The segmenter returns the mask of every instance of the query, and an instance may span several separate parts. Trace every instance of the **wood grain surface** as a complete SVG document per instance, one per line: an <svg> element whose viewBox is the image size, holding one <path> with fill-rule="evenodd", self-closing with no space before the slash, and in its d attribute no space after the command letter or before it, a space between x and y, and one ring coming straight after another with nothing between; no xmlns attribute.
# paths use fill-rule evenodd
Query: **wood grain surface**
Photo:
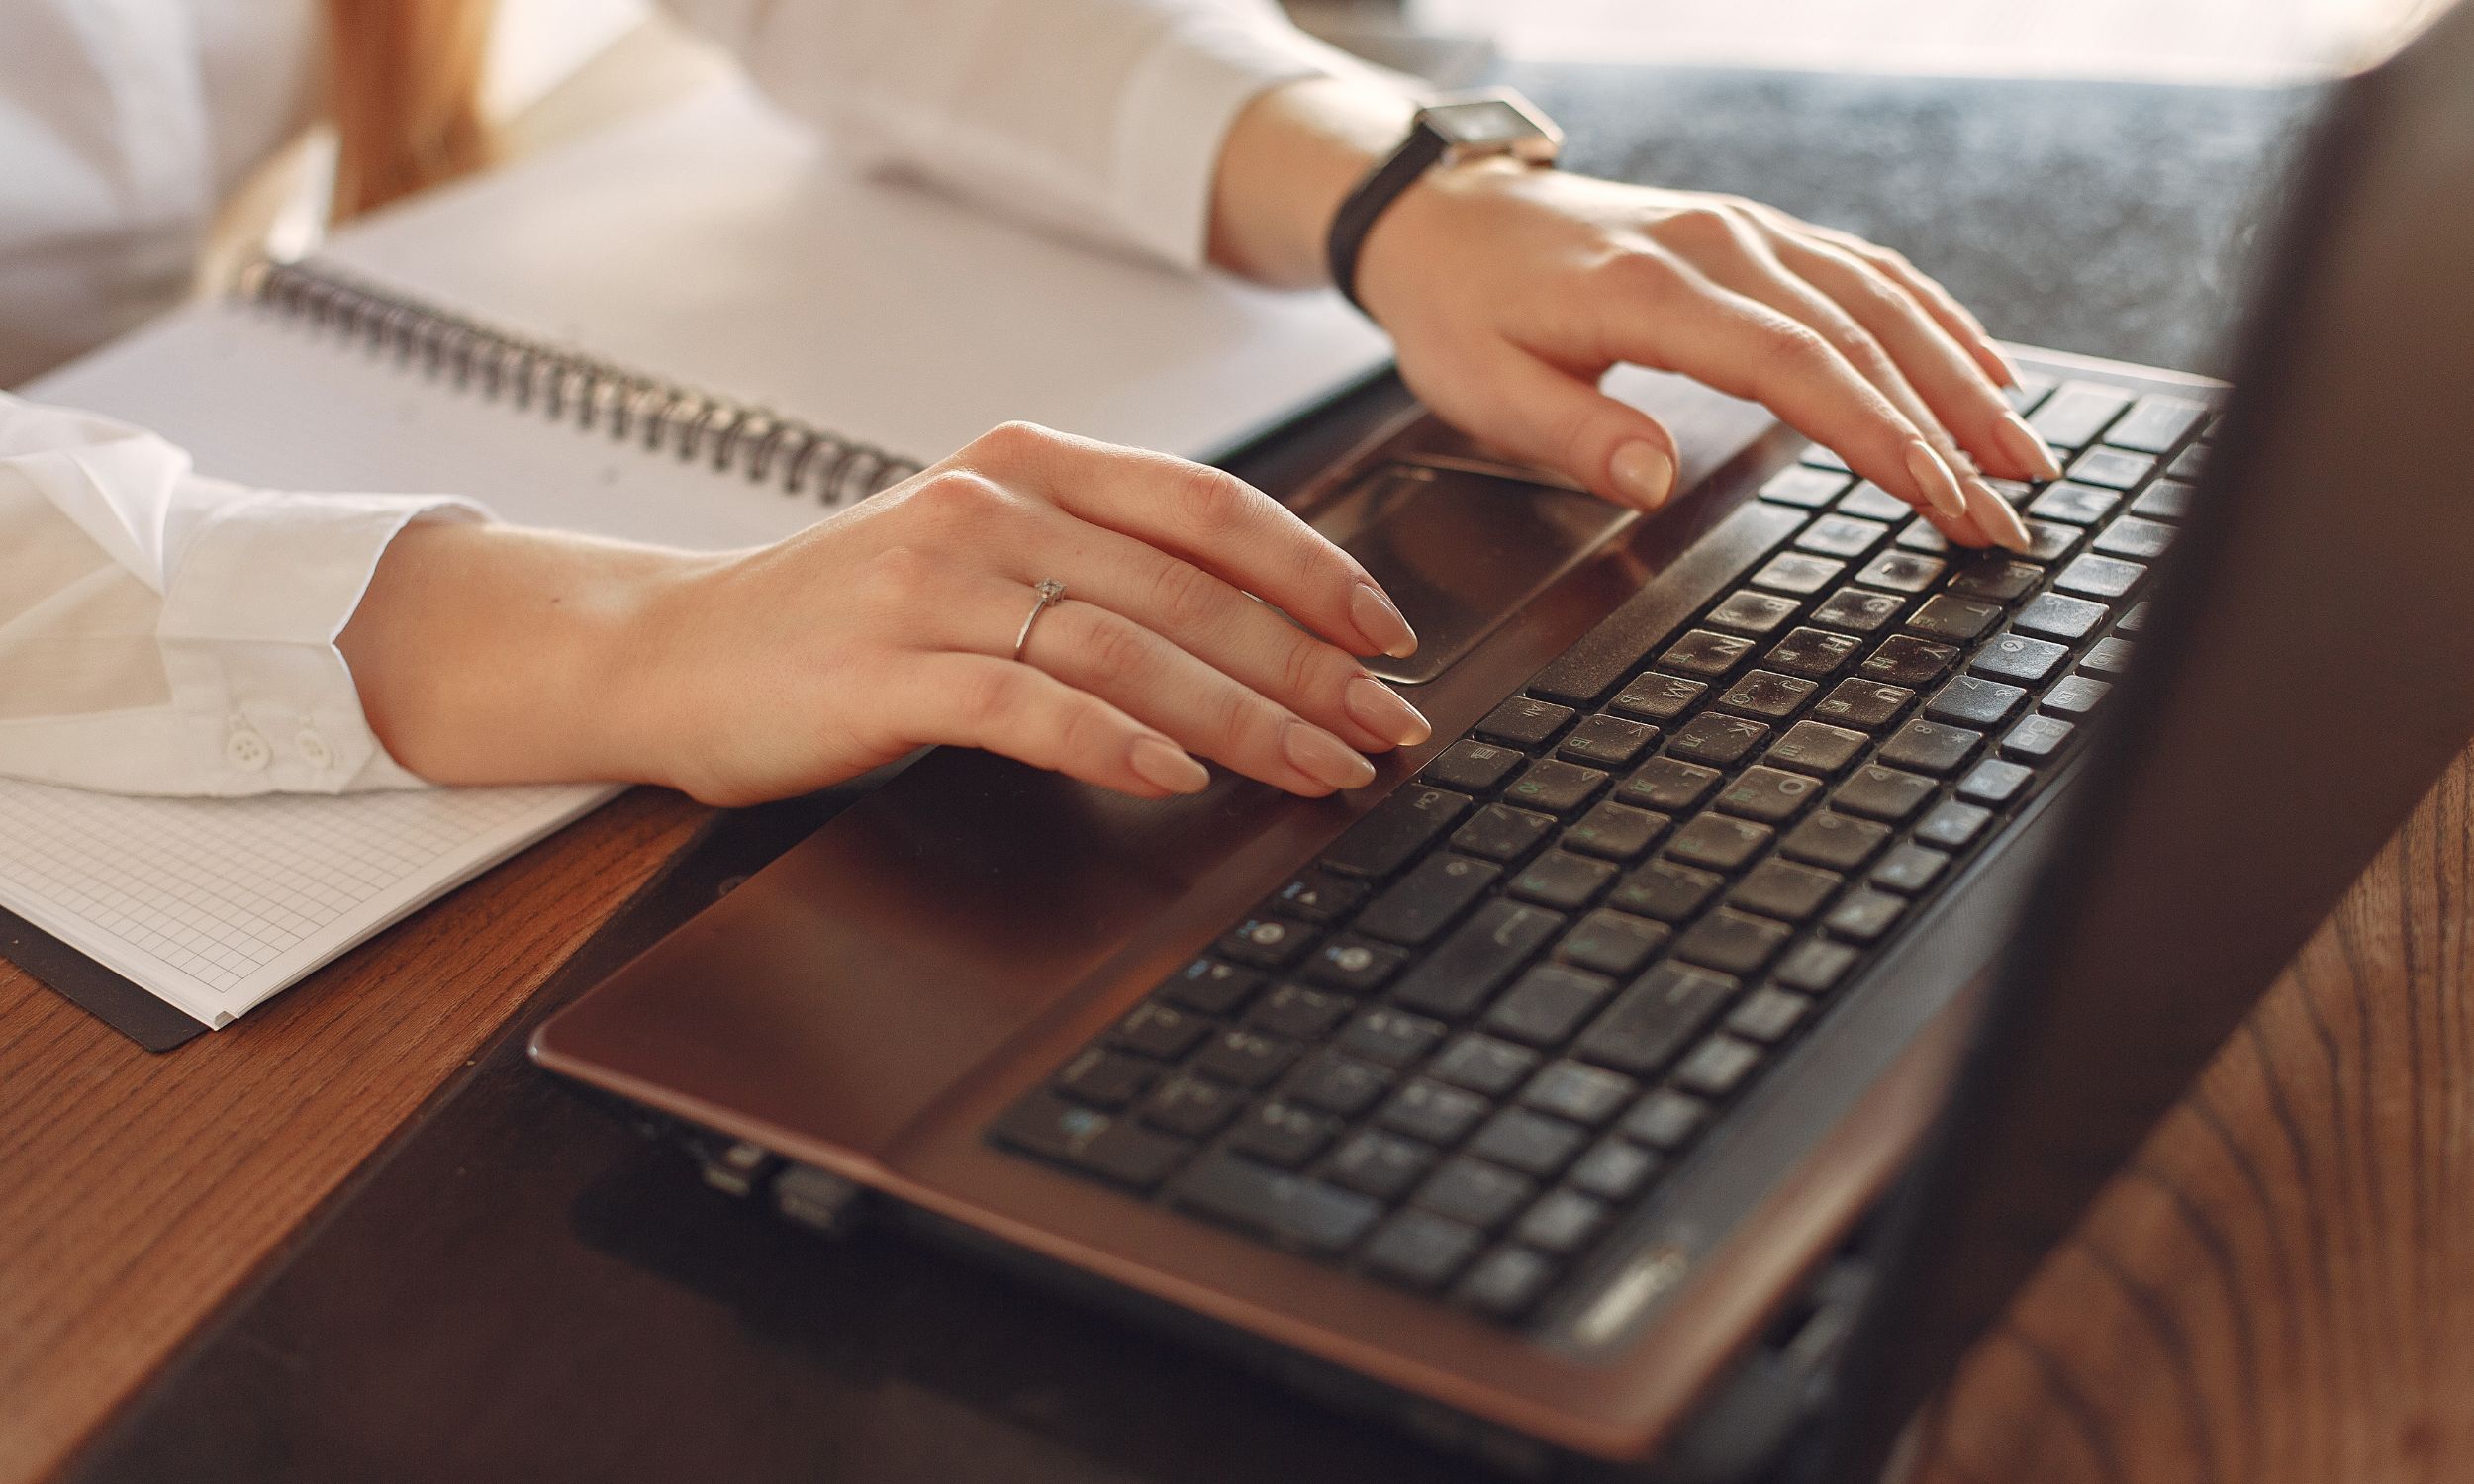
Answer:
<svg viewBox="0 0 2474 1484"><path fill-rule="evenodd" d="M11 966L0 962L0 1482L43 1478L215 1307L286 1241L329 1193L453 1075L558 965L693 835L711 812L672 792L638 788L328 968L224 1030L166 1056L150 1056Z"/></svg>
<svg viewBox="0 0 2474 1484"><path fill-rule="evenodd" d="M2474 761L2460 757L2206 1073L1982 1345L1925 1423L1917 1479L1939 1484L2402 1484L2474 1479L2474 1055L2469 989L2474 928Z"/></svg>

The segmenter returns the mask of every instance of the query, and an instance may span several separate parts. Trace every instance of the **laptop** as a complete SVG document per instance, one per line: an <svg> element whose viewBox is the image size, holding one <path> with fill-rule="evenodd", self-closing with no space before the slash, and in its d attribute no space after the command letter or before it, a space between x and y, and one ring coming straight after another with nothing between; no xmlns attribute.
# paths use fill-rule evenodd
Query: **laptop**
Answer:
<svg viewBox="0 0 2474 1484"><path fill-rule="evenodd" d="M2248 327L2235 390L2168 372L2029 351L2018 405L2067 461L2065 480L2013 490L2036 540L2028 556L1951 550L1911 511L1782 429L1716 411L1683 441L1725 455L1667 513L1640 521L1486 460L1422 416L1383 430L1295 502L1381 577L1428 641L1402 682L1437 728L1358 791L1308 802L1233 778L1189 800L1129 801L979 753L932 752L542 1026L534 1057L715 1140L732 1178L812 1220L864 1189L876 1209L1276 1370L1302 1387L1524 1473L1600 1469L1671 1479L1876 1478L1903 1426L2196 1073L2474 730L2474 490L2458 431L2474 389L2474 8L2459 8L2331 105Z"/></svg>

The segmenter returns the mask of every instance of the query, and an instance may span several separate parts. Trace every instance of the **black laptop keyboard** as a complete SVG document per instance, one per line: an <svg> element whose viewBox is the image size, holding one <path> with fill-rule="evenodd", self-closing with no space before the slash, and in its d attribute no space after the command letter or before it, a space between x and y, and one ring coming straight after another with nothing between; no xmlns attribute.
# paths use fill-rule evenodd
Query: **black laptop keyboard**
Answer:
<svg viewBox="0 0 2474 1484"><path fill-rule="evenodd" d="M1528 1314L1753 1085L1859 969L2063 763L2137 642L2144 578L2183 518L2211 413L2197 401L2037 379L2013 398L2070 466L2051 486L2011 486L2036 541L2029 557L1953 550L1911 510L1817 449L1767 483L1760 498L1812 512L1803 526L1689 621L1663 633L1593 634L1439 755L990 1129L999 1143L1285 1247L1509 1321Z"/></svg>

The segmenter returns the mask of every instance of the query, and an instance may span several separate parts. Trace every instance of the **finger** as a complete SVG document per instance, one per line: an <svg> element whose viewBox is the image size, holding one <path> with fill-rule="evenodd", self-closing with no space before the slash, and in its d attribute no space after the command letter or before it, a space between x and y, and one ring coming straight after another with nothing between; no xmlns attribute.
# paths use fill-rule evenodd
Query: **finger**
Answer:
<svg viewBox="0 0 2474 1484"><path fill-rule="evenodd" d="M1857 473L1919 508L1961 519L1968 509L1955 473L1920 427L1819 331L1782 312L1714 282L1697 268L1666 255L1643 253L1624 259L1625 275L1603 309L1611 357L1677 371L1729 395L1760 402L1797 430L1840 453Z"/></svg>
<svg viewBox="0 0 2474 1484"><path fill-rule="evenodd" d="M1882 273L1913 295L1939 324L1966 347L1971 357L2001 386L2015 388L2021 384L2019 371L1976 316L1941 284L1915 267L1904 255L1843 231L1796 223L1803 232L1837 245Z"/></svg>
<svg viewBox="0 0 2474 1484"><path fill-rule="evenodd" d="M1415 651L1416 637L1390 598L1360 564L1278 502L1225 472L1165 455L1141 452L1018 423L1000 426L956 456L1003 480L1018 481L1062 510L1173 553L1273 603L1317 634L1353 653L1404 656Z"/></svg>
<svg viewBox="0 0 2474 1484"><path fill-rule="evenodd" d="M1951 541L1972 548L1990 544L1990 536L1974 515L1981 500L1994 494L1975 474L1973 465L1877 337L1841 305L1810 282L1789 270L1765 239L1752 235L1755 229L1747 226L1729 252L1704 253L1695 264L1716 283L1792 318L1820 334L1918 429L1958 478L1961 502L1957 508L1928 507L1922 512Z"/></svg>
<svg viewBox="0 0 2474 1484"><path fill-rule="evenodd" d="M1880 343L1936 417L1982 466L2006 478L2050 481L2062 473L2050 450L2016 413L1984 370L1908 290L1837 246L1781 236L1770 242L1782 264L1829 297Z"/></svg>
<svg viewBox="0 0 2474 1484"><path fill-rule="evenodd" d="M1602 393L1585 381L1511 344L1492 346L1464 362L1474 373L1431 388L1413 379L1411 388L1445 420L1521 461L1553 471L1617 504L1654 511L1673 496L1680 461L1672 435L1653 417Z"/></svg>
<svg viewBox="0 0 2474 1484"><path fill-rule="evenodd" d="M1114 705L1024 665L982 655L952 651L901 653L885 684L872 688L870 704L881 724L909 745L937 744L977 747L1124 793L1153 798L1197 791L1208 784L1208 771L1162 733L1139 722Z"/></svg>
<svg viewBox="0 0 2474 1484"><path fill-rule="evenodd" d="M1190 752L1213 759L1241 773L1298 794L1316 797L1373 781L1374 765L1340 739L1237 682L1132 620L1069 597L1053 604L1033 628L1021 660L1074 688L1090 693L1164 733Z"/></svg>
<svg viewBox="0 0 2474 1484"><path fill-rule="evenodd" d="M1343 649L1313 636L1223 579L1140 541L1053 510L1000 570L1028 585L1049 574L1069 574L1071 595L1138 623L1242 685L1331 732L1361 751L1379 751L1426 740L1433 728L1419 712Z"/></svg>

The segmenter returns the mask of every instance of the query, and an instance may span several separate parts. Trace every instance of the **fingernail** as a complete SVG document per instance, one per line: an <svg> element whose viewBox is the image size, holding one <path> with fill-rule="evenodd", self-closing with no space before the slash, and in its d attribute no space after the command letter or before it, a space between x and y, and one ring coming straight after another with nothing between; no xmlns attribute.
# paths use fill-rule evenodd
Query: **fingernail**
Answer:
<svg viewBox="0 0 2474 1484"><path fill-rule="evenodd" d="M1368 729L1399 745L1415 745L1431 736L1432 728L1422 715L1392 690L1372 676L1360 675L1350 681L1344 693L1344 705L1350 715Z"/></svg>
<svg viewBox="0 0 2474 1484"><path fill-rule="evenodd" d="M1209 782L1208 772L1201 764L1181 748L1161 737L1145 735L1136 738L1131 748L1130 763L1133 771L1147 783L1174 793L1189 794L1200 791Z"/></svg>
<svg viewBox="0 0 2474 1484"><path fill-rule="evenodd" d="M1285 729L1283 750L1290 763L1309 777L1333 789L1356 788L1372 781L1376 774L1372 762L1327 733L1304 722L1290 722Z"/></svg>
<svg viewBox="0 0 2474 1484"><path fill-rule="evenodd" d="M2024 523L2009 502L2001 498L1998 492L1986 485L1981 487L1981 497L1972 508L1977 525L1998 544L2018 553L2025 553L2033 543Z"/></svg>
<svg viewBox="0 0 2474 1484"><path fill-rule="evenodd" d="M1367 641L1375 647L1374 651L1398 659L1414 653L1418 643L1416 635L1397 608L1384 594L1371 584L1359 584L1351 596L1352 615Z"/></svg>
<svg viewBox="0 0 2474 1484"><path fill-rule="evenodd" d="M2023 385L2022 376L2016 364L1998 344L1979 329L1979 342L2001 368L2006 379L2003 385L2007 388L2014 389Z"/></svg>
<svg viewBox="0 0 2474 1484"><path fill-rule="evenodd" d="M1672 492L1676 472L1674 462L1664 449L1651 442L1636 440L1620 445L1610 460L1610 477L1617 490L1628 502L1645 510L1654 510L1664 504Z"/></svg>
<svg viewBox="0 0 2474 1484"><path fill-rule="evenodd" d="M1996 438L2007 456L2020 466L2031 470L2037 479L2049 481L2061 477L2063 471L2048 445L2016 412L2006 413L1996 427Z"/></svg>
<svg viewBox="0 0 2474 1484"><path fill-rule="evenodd" d="M1906 464L1927 501L1944 515L1954 517L1965 514L1967 508L1965 498L1951 469L1931 446L1920 438L1909 441Z"/></svg>

